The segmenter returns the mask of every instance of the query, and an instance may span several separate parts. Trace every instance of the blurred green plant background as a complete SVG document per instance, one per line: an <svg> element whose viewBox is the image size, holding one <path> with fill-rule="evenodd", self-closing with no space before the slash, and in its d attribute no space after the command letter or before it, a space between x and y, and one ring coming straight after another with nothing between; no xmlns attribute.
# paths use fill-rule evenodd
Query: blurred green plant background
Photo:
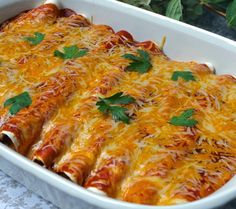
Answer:
<svg viewBox="0 0 236 209"><path fill-rule="evenodd" d="M202 16L204 10L210 10L216 13L216 14L224 17L228 27L232 28L236 28L236 0L119 0L119 1L133 5L153 12L167 16L174 19L183 21L189 23L191 23Z"/></svg>

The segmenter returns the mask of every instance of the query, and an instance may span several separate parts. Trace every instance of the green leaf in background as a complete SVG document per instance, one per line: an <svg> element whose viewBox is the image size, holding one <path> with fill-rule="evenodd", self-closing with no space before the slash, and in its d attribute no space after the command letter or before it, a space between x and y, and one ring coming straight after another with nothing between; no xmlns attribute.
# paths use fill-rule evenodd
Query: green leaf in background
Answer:
<svg viewBox="0 0 236 209"><path fill-rule="evenodd" d="M236 25L236 0L234 0L228 7L226 11L226 20L229 27L235 27Z"/></svg>
<svg viewBox="0 0 236 209"><path fill-rule="evenodd" d="M171 0L168 5L166 11L166 16L167 16L174 19L179 20L182 18L183 12L182 13L183 8L181 2L181 0Z"/></svg>
<svg viewBox="0 0 236 209"><path fill-rule="evenodd" d="M119 1L133 5L159 14L167 16L174 19L179 20L192 24L194 24L193 20L194 21L203 15L204 10L207 12L212 11L219 15L226 17L228 25L236 28L235 17L236 14L235 3L236 0L117 0Z"/></svg>
<svg viewBox="0 0 236 209"><path fill-rule="evenodd" d="M203 5L199 3L199 0L181 0L181 2L183 6L183 19L185 22L192 23L192 21L196 20L197 18L203 14Z"/></svg>
<svg viewBox="0 0 236 209"><path fill-rule="evenodd" d="M148 10L149 10L153 11L152 10L150 6L151 0L120 0L121 2L129 4L135 6Z"/></svg>
<svg viewBox="0 0 236 209"><path fill-rule="evenodd" d="M227 2L230 0L202 0L202 3L215 4L224 3L222 2Z"/></svg>
<svg viewBox="0 0 236 209"><path fill-rule="evenodd" d="M121 0L122 2L137 6L137 5L142 4L149 5L151 1L152 0Z"/></svg>

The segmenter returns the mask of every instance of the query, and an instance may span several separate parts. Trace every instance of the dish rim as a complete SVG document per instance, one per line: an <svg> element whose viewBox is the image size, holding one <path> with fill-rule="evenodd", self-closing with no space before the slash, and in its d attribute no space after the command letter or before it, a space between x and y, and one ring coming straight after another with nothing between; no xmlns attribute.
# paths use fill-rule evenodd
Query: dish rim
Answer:
<svg viewBox="0 0 236 209"><path fill-rule="evenodd" d="M93 199L94 201L88 203L102 207L107 208L120 207L128 209L128 208L147 209L186 209L190 207L193 209L199 209L208 205L208 207L214 207L224 203L236 197L236 187L229 188L225 191L220 191L211 195L196 201L187 203L185 204L169 206L149 206L125 202L112 198L101 196L91 192L80 186L40 166L33 162L11 149L0 143L0 155L5 159L13 164L37 177L52 186L74 197L79 198L87 202L89 198ZM232 51L236 51L236 42L232 40L197 27L193 26L151 12L120 2L113 0L103 0L103 4L109 3L123 5L121 6L130 9L133 14L138 13L143 13L145 18L148 16L147 21L150 17L154 17L160 19L165 22L170 24L169 27L174 24L187 30L188 33L193 31L193 30L198 32L204 36L209 36L209 38L218 39L221 43L217 43L222 46L222 43L227 43L224 47ZM91 0L80 0L91 2L95 4L101 4L101 1ZM222 197L225 200L219 203ZM213 41L206 40L211 43Z"/></svg>
<svg viewBox="0 0 236 209"><path fill-rule="evenodd" d="M196 201L190 202L185 204L166 206L153 206L137 204L122 201L112 198L96 194L64 178L33 162L5 145L0 143L0 155L4 158L8 161L20 168L26 171L52 186L74 197L79 198L87 202L89 198L93 199L93 202L89 202L91 205L107 208L113 208L109 206L121 206L127 209L131 208L144 209L186 209L190 208L192 209L205 207L207 203L212 203L212 207L219 206L219 203L216 204L217 200L222 197L226 197L224 202L222 204L234 198L233 193L236 192L236 187L229 189L222 194L220 192L213 195L208 196ZM9 156L7 160L5 156Z"/></svg>

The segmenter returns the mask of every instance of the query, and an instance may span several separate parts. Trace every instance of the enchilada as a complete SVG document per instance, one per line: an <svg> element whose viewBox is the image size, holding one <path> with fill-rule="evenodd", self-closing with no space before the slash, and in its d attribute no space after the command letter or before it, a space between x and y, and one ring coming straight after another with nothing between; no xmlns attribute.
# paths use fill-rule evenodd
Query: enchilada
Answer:
<svg viewBox="0 0 236 209"><path fill-rule="evenodd" d="M178 62L168 59L155 44L151 42L137 43L127 32L115 33L108 27L85 23L81 24L72 24L64 28L66 36L54 46L50 40L47 45L54 47L45 53L45 48L40 48L44 41L33 47L27 62L13 62L7 57L3 57L5 64L1 72L7 83L1 92L3 101L20 93L24 90L28 90L33 99L32 105L24 108L14 115L10 115L4 107L1 127L2 139L6 144L8 140L23 142L22 148L15 149L22 153L33 151L33 159L41 160L35 153L52 148L41 163L47 167L94 191L100 191L107 195L131 202L156 205L166 205L195 200L210 194L228 181L235 172L235 146L234 142L235 134L235 79L229 76L214 76L208 67L194 62ZM29 129L21 126L19 118L34 107L34 98L37 98L37 89L29 88L34 78L38 83L46 78L45 86L51 78L56 81L52 85L62 93L57 101L55 94L44 100L49 106L38 110L38 114L40 123L23 119ZM14 64L14 69L20 75L24 74L24 79L14 81L20 86L12 94L8 74L10 64ZM17 121L14 125L22 127L24 140L6 127L12 126L12 121ZM55 23L48 28L54 32L57 23L66 19L74 18L75 13L68 17L58 17ZM65 59L66 48L75 44L69 59ZM76 57L81 50L89 50L84 56ZM119 93L123 93L114 101L108 99ZM64 85L62 74L70 77ZM123 102L128 97L132 97L134 102ZM60 143L69 135L69 143ZM35 66L40 63L44 63L40 70ZM54 54L56 50L60 52L61 57ZM34 133L27 138L29 131ZM67 128L72 123L73 129ZM45 31L45 38L49 37ZM71 81L73 88L69 88ZM97 104L102 101L103 106ZM8 32L3 30L7 37ZM18 58L17 53L13 60ZM189 178L185 180L187 173Z"/></svg>

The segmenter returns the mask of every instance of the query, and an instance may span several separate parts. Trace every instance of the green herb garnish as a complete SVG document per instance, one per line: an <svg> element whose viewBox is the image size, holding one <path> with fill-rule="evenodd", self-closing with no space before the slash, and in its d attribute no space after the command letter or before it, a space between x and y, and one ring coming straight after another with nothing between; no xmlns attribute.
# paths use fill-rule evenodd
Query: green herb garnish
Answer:
<svg viewBox="0 0 236 209"><path fill-rule="evenodd" d="M189 119L193 116L194 112L194 109L187 109L189 110L185 110L180 116L175 116L171 118L170 123L171 124L176 126L180 126L193 127L199 122L194 119Z"/></svg>
<svg viewBox="0 0 236 209"><path fill-rule="evenodd" d="M129 71L135 71L141 73L146 73L152 66L151 62L151 58L149 54L146 51L142 50L137 50L137 52L139 55L140 56L136 56L132 54L126 54L121 57L123 57L127 59L132 60L132 61L126 69Z"/></svg>
<svg viewBox="0 0 236 209"><path fill-rule="evenodd" d="M28 92L24 92L16 96L6 100L4 104L4 107L10 106L9 111L11 115L14 115L22 109L26 107L29 107L32 103L31 97L30 96Z"/></svg>
<svg viewBox="0 0 236 209"><path fill-rule="evenodd" d="M96 104L97 107L98 105L98 110L103 113L106 114L112 113L111 114L112 116L115 121L121 121L129 125L130 119L127 115L126 112L128 109L120 106L114 106L114 104L129 104L134 102L135 100L134 98L128 95L123 95L123 92L119 92L110 97L106 98L100 98L99 96L99 100Z"/></svg>
<svg viewBox="0 0 236 209"><path fill-rule="evenodd" d="M193 74L191 73L193 72L187 71L174 71L174 73L172 75L171 79L174 81L176 81L180 78L184 79L186 81L196 81L196 80Z"/></svg>
<svg viewBox="0 0 236 209"><path fill-rule="evenodd" d="M64 53L58 50L55 50L54 52L54 56L64 59L69 59L78 58L84 56L88 53L88 50L86 49L80 49L75 45L71 45L73 46L65 47L63 48L64 52Z"/></svg>
<svg viewBox="0 0 236 209"><path fill-rule="evenodd" d="M43 34L39 32L35 32L34 34L35 35L30 37L26 37L23 39L29 42L33 45L38 45L39 44L44 40L45 34Z"/></svg>

